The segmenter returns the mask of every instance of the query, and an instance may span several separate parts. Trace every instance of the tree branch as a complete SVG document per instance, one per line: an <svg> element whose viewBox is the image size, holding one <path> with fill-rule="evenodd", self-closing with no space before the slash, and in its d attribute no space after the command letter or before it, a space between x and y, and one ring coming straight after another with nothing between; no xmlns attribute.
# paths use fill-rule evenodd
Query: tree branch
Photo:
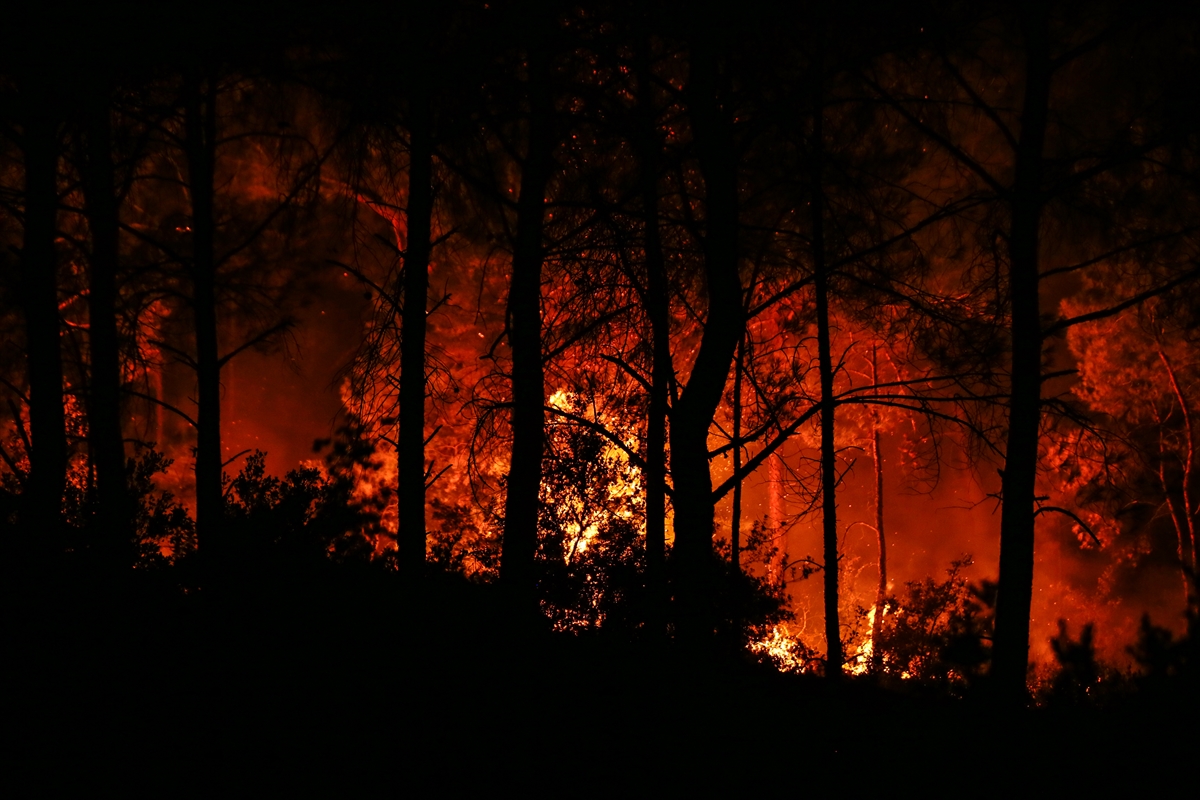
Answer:
<svg viewBox="0 0 1200 800"><path fill-rule="evenodd" d="M160 399L148 394L135 390L126 388L124 391L131 395L147 400L160 406L176 414L186 421L194 428L198 428L198 423L190 416L178 408Z"/></svg>
<svg viewBox="0 0 1200 800"><path fill-rule="evenodd" d="M1200 267L1194 267L1192 270L1162 285L1142 292L1114 306L1065 319L1059 321L1045 330L1042 335L1043 340L1055 335L1073 326L1110 317L1152 298L1165 293L1195 278L1200 275Z"/></svg>

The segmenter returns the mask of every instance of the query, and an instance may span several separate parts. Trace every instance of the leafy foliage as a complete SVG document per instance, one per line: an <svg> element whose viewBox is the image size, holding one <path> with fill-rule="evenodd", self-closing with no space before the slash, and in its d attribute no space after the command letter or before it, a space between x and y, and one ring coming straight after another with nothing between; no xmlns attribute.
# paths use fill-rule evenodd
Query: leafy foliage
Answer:
<svg viewBox="0 0 1200 800"><path fill-rule="evenodd" d="M1186 633L1180 637L1174 636L1169 630L1153 624L1148 616L1143 617L1138 642L1128 650L1142 670L1138 680L1141 686L1153 692L1169 697L1181 688L1195 698L1197 691L1197 675L1200 668L1200 601L1194 593L1189 604Z"/></svg>
<svg viewBox="0 0 1200 800"><path fill-rule="evenodd" d="M240 473L224 482L226 524L239 547L252 560L281 558L307 560L330 557L340 560L369 558L375 551L380 531L380 519L387 495L362 495L356 491L361 476L378 468L374 447L360 436L358 427L349 423L334 440L316 442L318 451L333 444L322 465L312 462L279 478L266 474L266 453L256 451L250 455Z"/></svg>
<svg viewBox="0 0 1200 800"><path fill-rule="evenodd" d="M191 554L196 548L195 525L185 508L177 502L171 492L156 489L153 476L167 472L173 461L152 448L145 448L127 462L127 485L133 502L135 539L140 563L147 566L173 563Z"/></svg>
<svg viewBox="0 0 1200 800"><path fill-rule="evenodd" d="M937 581L932 578L907 582L904 594L887 600L878 646L883 655L883 668L888 674L959 690L975 682L984 674L989 655L991 616L995 601L995 585L986 582L980 587L972 586L961 573L973 562L969 555L952 562L945 580Z"/></svg>
<svg viewBox="0 0 1200 800"><path fill-rule="evenodd" d="M555 630L593 630L603 625L613 629L636 626L645 600L643 589L644 549L644 503L640 471L630 463L626 454L595 430L584 425L560 421L549 426L547 452L543 460L538 539L539 601ZM580 416L588 411L576 396L559 401Z"/></svg>
<svg viewBox="0 0 1200 800"><path fill-rule="evenodd" d="M489 579L498 574L500 555L499 539L491 535L480 522L478 511L465 501L452 502L433 495L429 500L430 512L437 526L429 532L428 559L443 571L463 575L473 579Z"/></svg>

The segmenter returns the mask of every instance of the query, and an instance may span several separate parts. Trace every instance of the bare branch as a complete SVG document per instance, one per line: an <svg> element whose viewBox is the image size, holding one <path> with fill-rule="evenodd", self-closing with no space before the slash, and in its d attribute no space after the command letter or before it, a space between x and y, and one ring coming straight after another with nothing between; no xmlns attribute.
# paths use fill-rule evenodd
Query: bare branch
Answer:
<svg viewBox="0 0 1200 800"><path fill-rule="evenodd" d="M1046 512L1053 512L1062 514L1074 520L1091 538L1096 545L1103 547L1101 542L1088 524L1081 519L1078 515L1068 509L1056 506L1047 506L1043 505L1034 512L1035 517Z"/></svg>
<svg viewBox="0 0 1200 800"><path fill-rule="evenodd" d="M452 464L447 464L446 466L430 479L425 482L425 489L428 490L436 483L438 479L448 471L452 466ZM432 468L432 462L431 463L431 470Z"/></svg>
<svg viewBox="0 0 1200 800"><path fill-rule="evenodd" d="M235 461L246 454L251 452L251 449L246 449L241 451L222 463L221 465L222 469Z"/></svg>
<svg viewBox="0 0 1200 800"><path fill-rule="evenodd" d="M218 360L218 368L222 367L238 355L246 350L264 342L276 334L291 328L296 323L292 319L286 318L258 334Z"/></svg>
<svg viewBox="0 0 1200 800"><path fill-rule="evenodd" d="M1139 304L1147 300L1165 293L1176 287L1194 279L1200 275L1200 266L1193 269L1174 279L1160 286L1149 289L1113 306L1061 320L1045 330L1042 335L1043 340L1053 336L1072 326L1107 318Z"/></svg>
<svg viewBox="0 0 1200 800"><path fill-rule="evenodd" d="M186 413L174 406L160 399L148 394L135 390L126 388L124 391L129 394L149 401L166 409L174 413L183 419L194 428L198 428L198 423Z"/></svg>

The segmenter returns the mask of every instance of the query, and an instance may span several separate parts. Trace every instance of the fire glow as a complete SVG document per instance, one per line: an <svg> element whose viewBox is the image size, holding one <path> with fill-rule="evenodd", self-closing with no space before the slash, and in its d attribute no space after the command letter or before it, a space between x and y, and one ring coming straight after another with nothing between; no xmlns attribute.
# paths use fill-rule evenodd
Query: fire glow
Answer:
<svg viewBox="0 0 1200 800"><path fill-rule="evenodd" d="M1144 614L1178 634L1195 597L1197 495L1194 418L1200 383L1194 283L1200 264L1197 134L1170 87L1194 65L1166 26L1142 40L1094 40L1090 25L1026 11L998 22L954 19L985 41L979 50L947 51L910 20L892 19L875 45L827 20L798 38L755 26L726 42L687 28L563 12L532 33L487 4L465 6L403 28L403 57L358 30L289 55L279 77L210 56L101 76L88 98L15 67L2 89L14 98L0 175L4 264L0 491L5 525L64 529L62 551L98 553L131 569L200 559L218 571L251 547L227 532L271 522L270 547L303 541L324 559L376 561L416 581L430 568L501 586L509 602L563 632L727 642L783 671L943 680L959 689L986 674L1023 696L1030 663L1048 665L1084 625L1105 660L1126 668ZM27 99L45 89L59 100L44 107Z"/></svg>

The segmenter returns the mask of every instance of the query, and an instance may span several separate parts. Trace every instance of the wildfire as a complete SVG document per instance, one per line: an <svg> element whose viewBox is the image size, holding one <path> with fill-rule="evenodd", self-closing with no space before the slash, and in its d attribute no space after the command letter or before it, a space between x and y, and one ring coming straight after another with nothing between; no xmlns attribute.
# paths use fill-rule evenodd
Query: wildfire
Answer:
<svg viewBox="0 0 1200 800"><path fill-rule="evenodd" d="M1163 47L1155 58L1127 58L1152 38L1119 44L1121 26L1086 48L1071 20L986 22L955 61L906 37L881 36L872 65L809 64L810 49L784 42L748 59L736 37L695 42L668 14L647 28L613 9L557 20L552 56L533 58L532 43L489 35L499 49L461 60L476 32L471 14L423 41L427 72L398 71L396 87L377 87L369 53L350 39L281 50L299 59L288 70L240 73L237 58L162 64L126 85L125 68L96 70L96 92L80 92L70 69L0 74L6 126L0 126L0 524L86 530L130 518L124 493L138 496L137 521L167 560L221 541L231 508L251 502L228 488L283 485L243 456L305 473L289 484L303 500L335 486L365 556L539 585L553 612L575 624L668 627L660 608L702 620L712 563L733 579L713 592L751 651L788 671L812 671L826 642L828 665L855 675L884 670L919 682L986 673L993 660L1018 689L1029 654L1044 658L1058 618L1095 621L1104 657L1122 659L1144 613L1179 630L1194 599L1200 509L1194 141L1172 102L1143 111L1143 88L1186 85L1195 65ZM345 422L327 468L306 461L310 443ZM296 81L311 53L333 53L329 81ZM822 606L826 634L788 628L797 608ZM1030 555L995 584L1000 537ZM346 114L347 99L372 86L372 113ZM431 90L413 75L468 77Z"/></svg>
<svg viewBox="0 0 1200 800"><path fill-rule="evenodd" d="M803 673L812 671L814 653L785 625L773 625L766 634L749 642L748 649L752 654L768 660L781 672L796 673Z"/></svg>
<svg viewBox="0 0 1200 800"><path fill-rule="evenodd" d="M615 443L585 430L567 420L549 426L549 447L557 452L563 469L549 470L542 482L542 498L549 510L548 514L558 525L563 536L563 559L568 564L591 547L604 526L619 522L632 525L640 536L645 536L645 525L641 507L643 492L641 470L631 463L627 452ZM610 415L598 411L579 394L560 389L549 397L547 405L573 417L604 425L612 425ZM636 432L626 430L625 445L631 449L637 446ZM581 456L587 463L578 463Z"/></svg>
<svg viewBox="0 0 1200 800"><path fill-rule="evenodd" d="M875 617L879 605L875 604L869 610L866 617L866 626L867 632L866 637L859 649L854 655L848 667L848 671L852 674L858 675L865 674L870 670L875 646L873 634Z"/></svg>

